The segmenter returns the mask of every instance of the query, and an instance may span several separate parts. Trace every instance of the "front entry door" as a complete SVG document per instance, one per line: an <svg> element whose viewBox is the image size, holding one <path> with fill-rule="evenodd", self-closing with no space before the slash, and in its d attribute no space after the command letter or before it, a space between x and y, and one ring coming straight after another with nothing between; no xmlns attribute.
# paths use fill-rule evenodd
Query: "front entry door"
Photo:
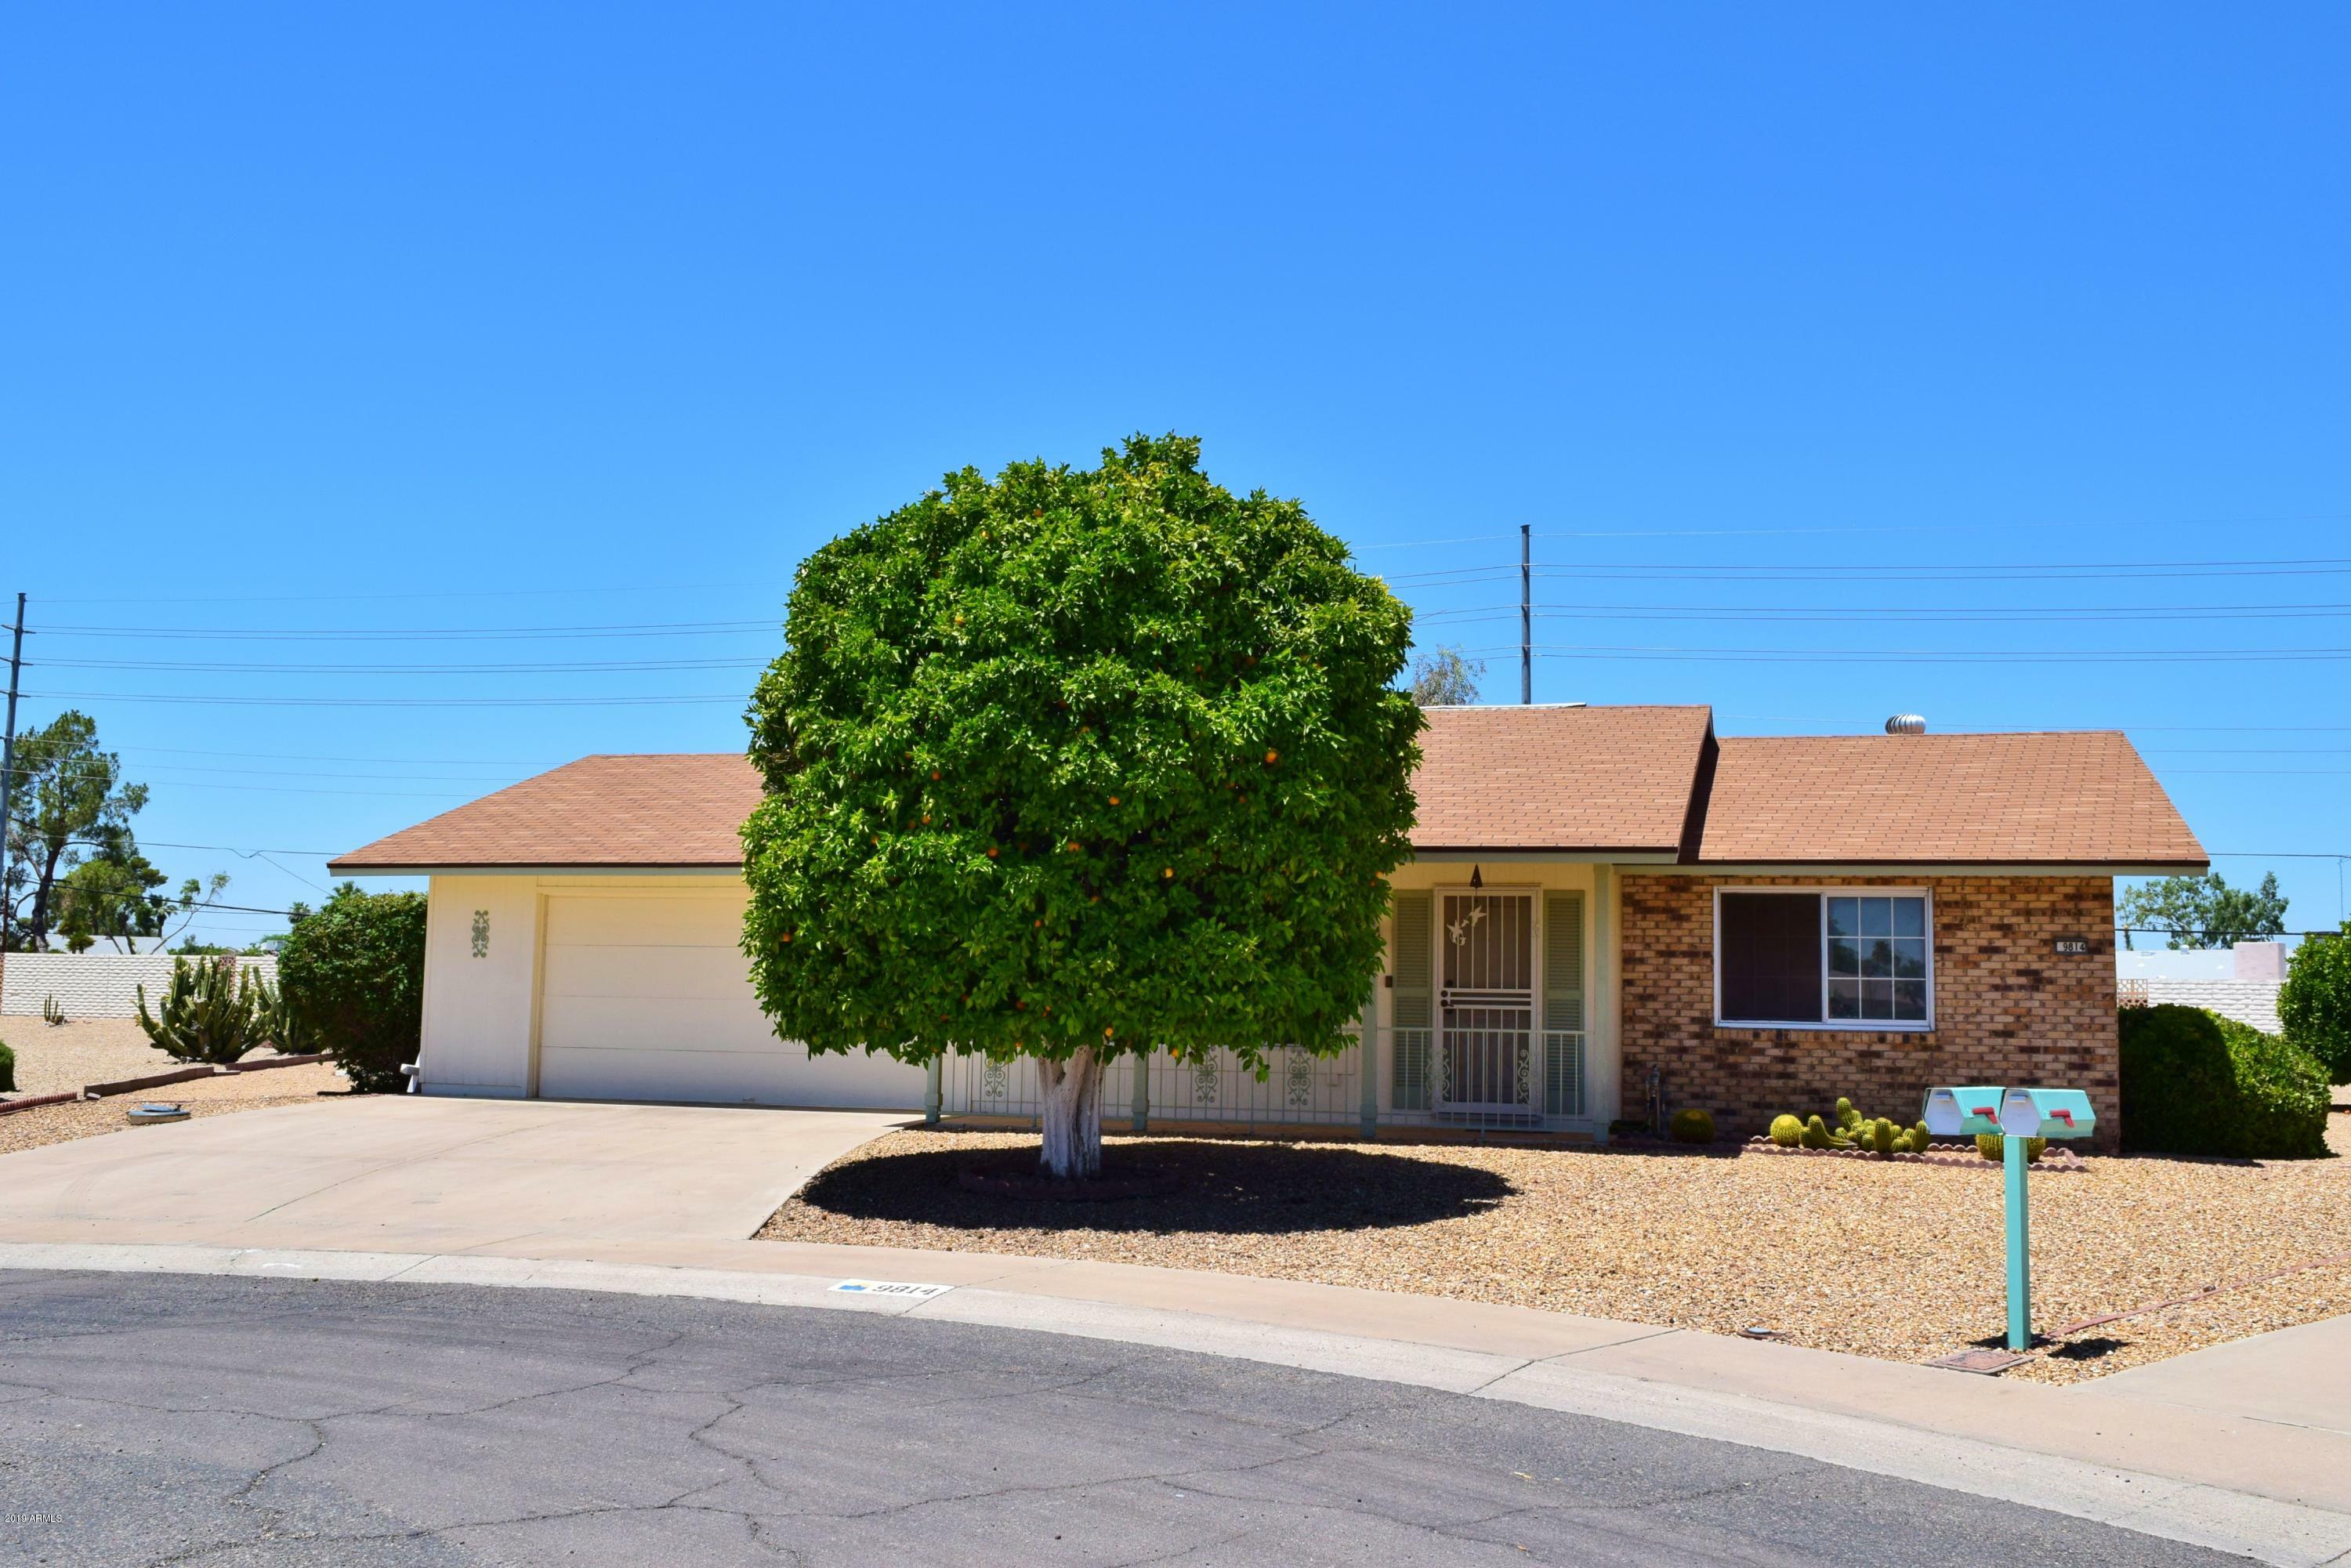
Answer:
<svg viewBox="0 0 2351 1568"><path fill-rule="evenodd" d="M1538 1103L1533 1081L1534 902L1532 894L1466 891L1442 894L1437 945L1440 956L1440 1111L1521 1117L1533 1114Z"/></svg>

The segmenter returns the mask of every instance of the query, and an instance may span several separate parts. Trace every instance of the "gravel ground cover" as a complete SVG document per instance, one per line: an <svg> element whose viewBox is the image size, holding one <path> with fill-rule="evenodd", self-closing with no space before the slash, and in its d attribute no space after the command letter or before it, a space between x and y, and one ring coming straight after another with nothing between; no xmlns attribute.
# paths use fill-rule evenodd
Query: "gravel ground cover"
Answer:
<svg viewBox="0 0 2351 1568"><path fill-rule="evenodd" d="M1760 1325L1797 1344L1902 1360L1924 1360L2004 1335L2005 1313L2000 1169L1739 1155L1457 1145L1364 1145L1167 1138L1108 1138L1107 1156L1176 1167L1186 1179L1176 1195L1103 1204L1061 1204L986 1197L952 1185L960 1166L1034 1149L1033 1134L912 1129L878 1139L826 1169L761 1230L769 1239L1126 1261L1455 1297L1724 1333ZM2222 1282L2351 1252L2351 1159L2273 1163L2092 1156L2086 1171L2032 1181L2036 1328L2162 1302ZM2254 1333L2351 1311L2351 1261L2096 1329L2007 1375L2068 1383ZM2351 1155L2351 1113L2336 1113L2329 1134L2337 1155Z"/></svg>
<svg viewBox="0 0 2351 1568"><path fill-rule="evenodd" d="M0 1116L0 1155L88 1136L121 1132L141 1134L152 1130L128 1123L126 1113L135 1104L169 1101L185 1103L194 1118L285 1104L315 1103L321 1092L345 1092L349 1084L330 1064L321 1062L201 1080L99 1100L39 1106Z"/></svg>
<svg viewBox="0 0 2351 1568"><path fill-rule="evenodd" d="M0 1039L15 1049L17 1096L37 1095L77 1090L84 1085L171 1071L182 1065L153 1046L135 1019L75 1019L52 1027L36 1016L0 1016Z"/></svg>

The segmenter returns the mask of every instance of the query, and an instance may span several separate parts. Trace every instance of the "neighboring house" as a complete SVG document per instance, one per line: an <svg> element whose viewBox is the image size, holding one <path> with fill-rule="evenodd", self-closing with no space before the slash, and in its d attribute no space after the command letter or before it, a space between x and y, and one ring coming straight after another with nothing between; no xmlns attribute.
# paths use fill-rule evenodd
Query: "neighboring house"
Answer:
<svg viewBox="0 0 2351 1568"><path fill-rule="evenodd" d="M2122 1006L2179 1004L2204 1009L2272 1034L2283 1032L2276 1006L2287 968L2286 946L2276 941L2240 941L2231 949L2163 949L2117 953L2116 962Z"/></svg>
<svg viewBox="0 0 2351 1568"><path fill-rule="evenodd" d="M1842 1093L1875 1112L1907 1113L1930 1082L2053 1083L2088 1090L2109 1143L2118 1122L2112 879L2204 870L2205 853L2126 739L2112 732L1717 739L1706 706L1435 708L1423 741L1413 860L1395 873L1388 966L1364 1007L1369 1042L1332 1060L1280 1051L1264 1082L1219 1059L1111 1072L1106 1104L1162 1121L1496 1128L1607 1134L1612 1120L1641 1114L1654 1073L1667 1106L1710 1109L1726 1133L1751 1133L1780 1110L1824 1110ZM755 1003L738 939L744 904L738 828L760 795L757 773L737 755L591 756L332 861L336 874L425 874L432 880L421 1079L427 1092L888 1107L1024 1116L1034 1109L1033 1069L957 1058L932 1077L885 1057L818 1058L777 1039Z"/></svg>

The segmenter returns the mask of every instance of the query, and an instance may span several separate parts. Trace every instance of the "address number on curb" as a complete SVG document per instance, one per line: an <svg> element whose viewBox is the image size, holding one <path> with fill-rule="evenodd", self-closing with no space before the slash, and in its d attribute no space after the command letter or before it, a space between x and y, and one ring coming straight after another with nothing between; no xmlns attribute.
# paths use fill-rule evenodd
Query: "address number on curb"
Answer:
<svg viewBox="0 0 2351 1568"><path fill-rule="evenodd" d="M947 1284L860 1281L841 1281L830 1288L832 1291L860 1294L902 1300L926 1300L947 1292L956 1287Z"/></svg>

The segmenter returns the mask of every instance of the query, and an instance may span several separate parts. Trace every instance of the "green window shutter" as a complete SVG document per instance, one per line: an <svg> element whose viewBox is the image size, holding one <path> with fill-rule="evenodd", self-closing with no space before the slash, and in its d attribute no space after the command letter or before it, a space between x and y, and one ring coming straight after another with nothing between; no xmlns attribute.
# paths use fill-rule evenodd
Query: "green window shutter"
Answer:
<svg viewBox="0 0 2351 1568"><path fill-rule="evenodd" d="M1432 895L1426 891L1398 892L1393 894L1393 942L1389 958L1392 977L1392 1103L1396 1111L1429 1110L1432 1007Z"/></svg>
<svg viewBox="0 0 2351 1568"><path fill-rule="evenodd" d="M1584 894L1579 892L1552 892L1545 896L1544 997L1544 1030L1555 1032L1577 1032L1584 1029Z"/></svg>
<svg viewBox="0 0 2351 1568"><path fill-rule="evenodd" d="M1428 1028L1431 1022L1432 894L1425 892L1397 892L1394 896L1394 944L1390 965L1394 978L1393 1019L1397 1028Z"/></svg>

